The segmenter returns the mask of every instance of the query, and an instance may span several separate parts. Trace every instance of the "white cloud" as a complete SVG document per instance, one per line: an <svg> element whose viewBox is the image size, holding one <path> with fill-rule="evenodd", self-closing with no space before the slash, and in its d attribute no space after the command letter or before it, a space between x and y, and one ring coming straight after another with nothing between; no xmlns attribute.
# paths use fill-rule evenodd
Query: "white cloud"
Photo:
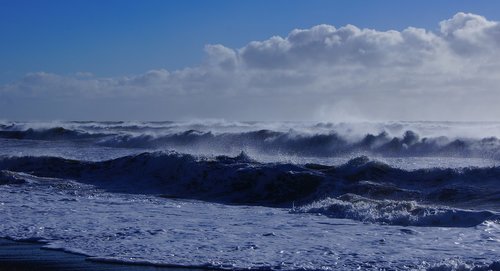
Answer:
<svg viewBox="0 0 500 271"><path fill-rule="evenodd" d="M329 25L320 25L307 29L295 29L286 37L275 36L263 41L254 41L239 49L232 49L219 44L205 46L206 59L198 66L173 71L161 70L152 70L140 75L106 78L100 78L88 73L79 73L72 76L65 76L41 72L31 73L16 81L0 87L0 97L11 104L22 103L28 99L73 100L88 104L90 100L109 99L140 101L161 105L178 109L165 118L178 118L184 116L257 119L296 118L306 119L319 118L327 119L337 113L346 117L350 112L358 118L412 119L491 119L500 112L495 102L500 96L500 24L475 14L459 13L439 23L439 32L410 27L402 31L380 31L348 25L339 28ZM8 109L1 109L0 113L8 116ZM153 118L146 115L140 118Z"/></svg>

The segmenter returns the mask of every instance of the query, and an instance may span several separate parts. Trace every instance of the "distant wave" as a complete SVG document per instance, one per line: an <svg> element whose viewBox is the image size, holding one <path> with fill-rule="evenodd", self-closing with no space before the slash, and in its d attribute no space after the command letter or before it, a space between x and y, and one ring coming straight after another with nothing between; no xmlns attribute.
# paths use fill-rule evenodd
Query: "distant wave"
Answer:
<svg viewBox="0 0 500 271"><path fill-rule="evenodd" d="M350 157L362 154L392 157L456 157L500 159L500 140L496 137L472 138L467 136L470 131L461 135L456 127L453 135L448 135L446 123L440 125L444 128L434 128L437 124L428 123L413 127L423 129L434 129L431 136L423 136L412 130L396 132L410 125L398 123L389 124L382 126L383 131L379 133L353 132L349 125L320 124L305 126L295 124L286 129L286 123L272 125L268 124L212 122L206 124L195 122L190 123L174 122L66 122L48 124L26 123L0 123L0 138L40 140L76 140L87 139L98 146L118 148L173 150L192 153L219 154L234 154L242 150L254 154L299 156L308 157L331 157L346 156ZM266 126L274 129L257 129Z"/></svg>
<svg viewBox="0 0 500 271"><path fill-rule="evenodd" d="M269 130L261 130L248 132L215 134L211 132L202 132L194 130L184 131L186 132L158 136L152 135L120 135L104 139L98 142L99 145L111 147L142 148L180 147L201 150L214 150L227 153L236 150L245 150L268 154L279 154L324 157L365 153L389 156L433 156L474 157L500 159L500 140L494 137L479 139L450 139L444 136L435 138L421 138L414 132L408 131L401 137L391 137L385 132L375 135L369 134L357 141L343 137L334 132L326 134L305 134L292 131L288 132L280 132Z"/></svg>
<svg viewBox="0 0 500 271"><path fill-rule="evenodd" d="M425 216L430 225L453 225L448 216L457 217L464 215L468 217L469 225L462 220L456 221L456 226L470 225L485 219L489 213L455 211L448 208L459 208L490 209L498 211L500 204L500 168L428 169L409 171L391 167L385 164L361 156L341 166L329 166L314 164L299 165L274 163L258 163L243 153L235 157L221 156L214 158L206 158L172 152L156 152L122 157L117 159L99 162L78 161L54 157L4 157L0 159L0 184L11 184L22 183L22 173L30 174L35 176L68 179L90 184L107 190L116 192L156 194L166 197L177 197L198 199L226 203L290 207L294 204L299 205L317 202L325 199L328 204L322 203L324 213L337 217L356 218L355 211L362 207L357 215L362 220L408 225L420 225L424 218L414 221L412 216L419 216L428 212L445 215L436 224L431 216ZM405 208L408 216L392 222L376 213L391 213L389 209L400 210ZM425 205L438 205L449 207L429 209L417 206L411 207L407 201L415 201ZM350 193L371 200L346 200ZM371 210L373 217L367 216L367 212L365 208Z"/></svg>
<svg viewBox="0 0 500 271"><path fill-rule="evenodd" d="M103 137L103 134L94 134L83 131L67 129L62 127L53 127L55 128L43 129L36 129L30 128L26 130L0 130L0 138L15 139L20 139L43 140L68 140L83 139Z"/></svg>

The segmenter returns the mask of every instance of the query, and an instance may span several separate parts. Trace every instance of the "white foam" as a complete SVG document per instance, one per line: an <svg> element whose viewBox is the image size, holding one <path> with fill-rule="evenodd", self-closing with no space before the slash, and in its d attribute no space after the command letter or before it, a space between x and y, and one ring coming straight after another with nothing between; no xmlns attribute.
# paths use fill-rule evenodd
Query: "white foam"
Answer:
<svg viewBox="0 0 500 271"><path fill-rule="evenodd" d="M46 180L39 180L40 185L30 186L8 185L0 186L0 211L2 218L0 225L0 236L21 239L42 240L48 242L47 246L84 254L106 260L187 266L207 266L225 269L242 268L285 270L297 269L306 270L401 269L420 270L440 263L449 258L477 264L489 264L498 259L500 231L485 224L469 228L444 228L387 226L319 216L312 214L290 214L288 210L253 206L230 206L192 201L163 199L139 195L103 193L90 187L74 189L52 185Z"/></svg>

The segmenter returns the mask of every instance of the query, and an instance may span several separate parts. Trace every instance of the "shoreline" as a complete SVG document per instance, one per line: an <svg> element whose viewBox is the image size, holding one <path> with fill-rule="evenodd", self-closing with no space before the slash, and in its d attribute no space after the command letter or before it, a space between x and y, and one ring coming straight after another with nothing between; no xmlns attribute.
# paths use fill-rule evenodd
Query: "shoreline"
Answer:
<svg viewBox="0 0 500 271"><path fill-rule="evenodd" d="M0 271L39 271L60 270L81 271L85 270L94 271L116 271L120 270L127 271L137 271L141 270L150 271L191 271L214 270L210 269L184 267L177 267L159 266L143 264L132 264L113 262L100 262L89 260L87 256L77 254L58 250L47 249L43 248L43 243L23 241L15 241L8 239L0 238Z"/></svg>

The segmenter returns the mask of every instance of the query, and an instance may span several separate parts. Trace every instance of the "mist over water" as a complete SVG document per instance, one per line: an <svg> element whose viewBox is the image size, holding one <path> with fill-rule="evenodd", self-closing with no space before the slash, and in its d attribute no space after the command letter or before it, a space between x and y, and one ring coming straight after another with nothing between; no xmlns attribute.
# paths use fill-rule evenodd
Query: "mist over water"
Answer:
<svg viewBox="0 0 500 271"><path fill-rule="evenodd" d="M62 144L73 141L93 147L101 147L124 150L173 150L200 155L236 155L243 151L256 159L270 161L289 158L297 161L310 158L350 158L361 155L384 157L440 157L490 159L497 160L499 153L500 122L394 122L323 123L305 122L231 122L220 120L200 121L186 122L49 122L45 123L35 122L13 122L3 121L0 125L0 138L7 140L48 141L52 144ZM95 158L89 155L90 160Z"/></svg>

